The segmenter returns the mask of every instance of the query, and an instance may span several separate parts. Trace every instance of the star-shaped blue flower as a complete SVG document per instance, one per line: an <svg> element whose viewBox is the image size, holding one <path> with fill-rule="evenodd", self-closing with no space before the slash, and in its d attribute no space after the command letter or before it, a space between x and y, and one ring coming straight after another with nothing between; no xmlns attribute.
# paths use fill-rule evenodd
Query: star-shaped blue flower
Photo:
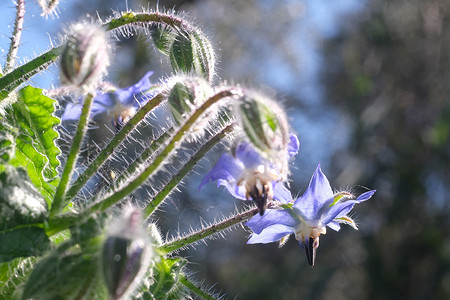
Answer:
<svg viewBox="0 0 450 300"><path fill-rule="evenodd" d="M316 250L319 245L319 238L320 234L325 234L327 226L336 231L340 231L340 223L348 224L357 229L356 224L348 215L356 203L360 203L369 199L375 193L375 189L361 194L357 199L351 200L353 197L350 193L344 192L334 194L328 180L321 170L320 163L312 177L308 188L303 195L293 202L291 194L286 197L278 197L280 204L277 209L268 209L263 216L257 215L250 219L246 224L253 232L247 244L264 243L279 241L283 243L290 234L294 234L300 245L304 247L306 252L309 264L313 267L315 260Z"/></svg>
<svg viewBox="0 0 450 300"><path fill-rule="evenodd" d="M138 83L127 88L120 89L110 92L97 94L93 101L91 109L91 117L95 120L110 120L111 124L116 127L119 124L126 121L133 116L139 107L143 105L154 96L155 92L152 88L153 86L149 79L153 72L151 71L146 73ZM75 104L69 103L66 108L62 118L63 121L74 120L78 120L81 114L82 104L80 103Z"/></svg>
<svg viewBox="0 0 450 300"><path fill-rule="evenodd" d="M299 142L296 134L290 134L290 140L286 150L285 157L277 157L277 159L271 160L265 157L249 143L243 142L238 144L232 153L228 152L224 153L219 159L216 164L205 176L200 184L199 189L211 181L217 181L217 186L225 186L230 193L235 197L242 200L255 200L260 210L260 214L263 214L268 202L273 198L286 197L289 192L281 183L286 180L288 172L286 168L288 159L298 153L299 147Z"/></svg>

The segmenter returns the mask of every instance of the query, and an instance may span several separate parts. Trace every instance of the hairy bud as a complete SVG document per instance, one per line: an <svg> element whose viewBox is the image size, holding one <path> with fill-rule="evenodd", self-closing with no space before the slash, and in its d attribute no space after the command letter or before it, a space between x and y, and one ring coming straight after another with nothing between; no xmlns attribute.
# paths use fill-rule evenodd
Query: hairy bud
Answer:
<svg viewBox="0 0 450 300"><path fill-rule="evenodd" d="M132 293L136 287L138 287L143 275L149 264L152 254L152 249L144 230L141 226L142 219L140 213L137 209L132 208L123 219L118 224L108 236L103 245L102 256L103 274L110 295L112 299L119 299Z"/></svg>
<svg viewBox="0 0 450 300"><path fill-rule="evenodd" d="M105 73L109 64L109 47L106 33L99 24L79 23L72 26L67 34L67 40L61 55L60 72L62 83L78 89L87 90L94 88Z"/></svg>
<svg viewBox="0 0 450 300"><path fill-rule="evenodd" d="M241 99L238 110L240 119L245 132L250 141L261 151L271 154L286 150L289 142L288 122L284 111L277 103L256 93L249 92Z"/></svg>
<svg viewBox="0 0 450 300"><path fill-rule="evenodd" d="M176 78L173 84L169 83L172 87L168 95L168 102L175 121L178 125L182 124L188 115L205 101L212 93L212 89L204 79L196 77L188 77L184 78Z"/></svg>
<svg viewBox="0 0 450 300"><path fill-rule="evenodd" d="M182 32L178 34L171 44L169 51L169 56L173 69L178 72L193 73L203 77L211 82L213 79L215 72L215 56L211 45L208 39L201 33L197 31L191 32Z"/></svg>

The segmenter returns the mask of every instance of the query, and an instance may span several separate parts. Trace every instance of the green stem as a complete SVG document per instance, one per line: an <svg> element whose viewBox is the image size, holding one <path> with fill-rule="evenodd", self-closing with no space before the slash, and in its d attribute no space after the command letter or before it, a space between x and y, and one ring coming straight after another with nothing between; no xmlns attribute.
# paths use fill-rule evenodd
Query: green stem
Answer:
<svg viewBox="0 0 450 300"><path fill-rule="evenodd" d="M252 217L258 213L258 208L253 208L243 212L223 221L210 226L199 231L188 235L184 237L168 242L159 247L158 252L162 255L167 254L171 252L176 251L182 248L197 242L207 237L245 221Z"/></svg>
<svg viewBox="0 0 450 300"><path fill-rule="evenodd" d="M180 275L179 279L181 283L198 296L206 300L217 300L217 298L216 298L205 291L201 289L202 288L196 285L192 282L184 275Z"/></svg>
<svg viewBox="0 0 450 300"><path fill-rule="evenodd" d="M118 186L127 178L127 174L132 174L138 169L140 165L153 155L156 150L167 141L168 138L173 134L174 130L173 128L170 128L155 140L152 141L150 146L144 150L138 158L131 164L127 168L115 181L114 184Z"/></svg>
<svg viewBox="0 0 450 300"><path fill-rule="evenodd" d="M21 84L36 74L44 69L57 60L62 51L63 45L61 45L46 52L27 63L17 68L0 78L0 101L6 98L10 92L16 89ZM175 29L181 27L188 31L192 31L193 30L189 23L172 15L164 14L158 12L135 14L131 12L126 12L121 16L108 22L103 26L108 30L113 30L129 24L158 23L165 24L174 28Z"/></svg>
<svg viewBox="0 0 450 300"><path fill-rule="evenodd" d="M219 92L210 98L197 109L176 133L172 138L164 149L157 155L152 163L148 166L133 180L120 190L116 191L108 197L87 208L86 212L89 213L99 210L104 210L121 201L121 200L143 184L154 171L164 162L166 158L170 156L171 152L182 139L187 131L192 127L195 122L207 109L220 100L224 98L239 94L239 91L235 89L230 89Z"/></svg>
<svg viewBox="0 0 450 300"><path fill-rule="evenodd" d="M172 178L164 187L161 191L159 191L149 204L145 207L143 216L146 220L151 215L162 202L165 198L178 184L196 164L200 159L229 133L233 130L233 125L229 125L220 132L213 137L199 149L181 169Z"/></svg>
<svg viewBox="0 0 450 300"><path fill-rule="evenodd" d="M14 27L13 34L11 38L11 42L8 54L7 55L4 71L5 74L12 68L15 62L22 32L23 30L23 26L25 11L25 0L17 0L17 6L16 17Z"/></svg>
<svg viewBox="0 0 450 300"><path fill-rule="evenodd" d="M39 56L27 63L15 69L9 73L4 76L0 78L0 101L6 98L10 92L16 89L20 85L31 77L49 66L49 65L57 60L62 50L62 46L58 46Z"/></svg>
<svg viewBox="0 0 450 300"><path fill-rule="evenodd" d="M87 129L87 126L93 100L93 94L88 94L84 102L76 132L73 138L72 144L70 149L64 169L58 187L57 187L50 213L50 217L54 216L62 210L67 203L65 200L65 196L68 184L71 178L79 153L83 138Z"/></svg>
<svg viewBox="0 0 450 300"><path fill-rule="evenodd" d="M97 172L99 168L105 161L114 151L122 142L127 136L145 117L148 113L160 104L161 104L164 99L163 93L160 93L147 102L145 105L140 108L137 112L122 128L113 138L108 144L97 156L94 161L90 163L87 169L77 178L68 191L66 197L67 200L70 200L76 196L77 194L90 178Z"/></svg>
<svg viewBox="0 0 450 300"><path fill-rule="evenodd" d="M103 24L106 30L113 30L126 25L131 24L140 24L159 23L167 25L175 29L181 27L188 31L192 30L192 26L184 20L171 15L158 12L142 13L136 14L132 12L126 12L118 18L113 19L107 23Z"/></svg>

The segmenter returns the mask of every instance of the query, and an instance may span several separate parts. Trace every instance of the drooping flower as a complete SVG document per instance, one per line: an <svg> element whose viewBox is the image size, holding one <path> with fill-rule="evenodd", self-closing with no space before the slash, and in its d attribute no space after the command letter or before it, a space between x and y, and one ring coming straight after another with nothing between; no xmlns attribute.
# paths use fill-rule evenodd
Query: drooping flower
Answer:
<svg viewBox="0 0 450 300"><path fill-rule="evenodd" d="M279 197L280 204L277 209L268 209L263 216L257 215L250 219L246 224L253 232L247 244L264 243L262 244L278 241L282 244L290 234L294 234L301 246L305 248L309 264L313 266L315 261L316 251L319 245L319 238L320 234L326 234L326 226L336 231L340 231L340 223L348 224L357 230L355 222L347 215L353 208L356 203L360 203L369 199L375 193L375 189L362 194L356 199L352 200L353 196L347 192L341 192L334 195L328 180L321 170L320 163L312 177L308 188L303 195L294 201L290 194L283 194L288 197Z"/></svg>
<svg viewBox="0 0 450 300"><path fill-rule="evenodd" d="M139 107L143 105L154 96L155 92L154 85L150 82L149 77L154 73L151 71L146 73L138 83L127 88L119 89L109 92L97 94L93 101L91 109L91 115L94 120L108 120L115 127L122 123L127 122L135 113ZM75 104L69 103L66 108L62 118L63 121L76 120L80 117L82 107L82 103L77 103Z"/></svg>
<svg viewBox="0 0 450 300"><path fill-rule="evenodd" d="M285 189L282 182L286 180L287 172L284 167L285 163L278 164L265 157L249 143L243 142L237 145L232 153L226 152L219 159L214 167L206 174L201 183L199 189L211 181L217 181L217 186L225 186L230 193L235 197L242 200L254 200L257 204L261 215L264 214L268 202L274 198L277 199L278 195L282 195L286 194ZM291 134L285 157L286 161L297 153L299 149L299 142L296 134ZM283 158L279 158L275 161L283 160Z"/></svg>

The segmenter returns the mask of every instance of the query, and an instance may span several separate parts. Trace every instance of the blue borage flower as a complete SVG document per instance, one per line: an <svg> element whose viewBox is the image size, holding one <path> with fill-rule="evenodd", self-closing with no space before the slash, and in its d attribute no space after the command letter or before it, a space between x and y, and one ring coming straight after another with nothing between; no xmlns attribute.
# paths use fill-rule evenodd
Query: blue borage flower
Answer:
<svg viewBox="0 0 450 300"><path fill-rule="evenodd" d="M143 105L156 94L156 90L151 88L154 87L148 78L154 73L151 71L146 73L138 83L127 88L119 89L111 92L101 93L97 94L93 101L91 109L91 116L94 120L102 114L102 117L106 116L106 119L111 120L111 124L116 127L121 123L123 123L133 116L139 107ZM66 108L62 118L63 121L74 120L78 120L81 113L82 103L69 103Z"/></svg>
<svg viewBox="0 0 450 300"><path fill-rule="evenodd" d="M315 261L316 251L319 245L319 236L326 233L326 226L336 231L340 231L340 223L348 224L357 229L355 222L347 215L353 208L355 204L368 200L375 193L375 189L364 193L354 200L352 193L344 192L334 194L326 177L322 172L319 164L312 178L308 188L303 195L294 201L290 193L285 193L278 195L277 200L280 202L278 206L268 210L263 216L257 215L245 223L253 232L247 244L264 243L279 241L282 246L290 234L294 234L301 246L305 248L309 264L313 266Z"/></svg>
<svg viewBox="0 0 450 300"><path fill-rule="evenodd" d="M287 160L297 154L299 149L299 142L296 134L290 134L290 140L287 146L286 157L271 161L263 156L250 144L246 142L242 142L237 145L232 153L226 152L219 159L216 164L205 176L199 186L199 189L211 181L217 181L217 186L225 186L230 193L235 197L242 200L253 200L257 203L260 213L263 214L268 202L274 198L282 197L287 197L286 193L290 194L283 185L283 181L285 181L287 176L287 170L284 170L286 163L282 162L278 164L273 161Z"/></svg>

